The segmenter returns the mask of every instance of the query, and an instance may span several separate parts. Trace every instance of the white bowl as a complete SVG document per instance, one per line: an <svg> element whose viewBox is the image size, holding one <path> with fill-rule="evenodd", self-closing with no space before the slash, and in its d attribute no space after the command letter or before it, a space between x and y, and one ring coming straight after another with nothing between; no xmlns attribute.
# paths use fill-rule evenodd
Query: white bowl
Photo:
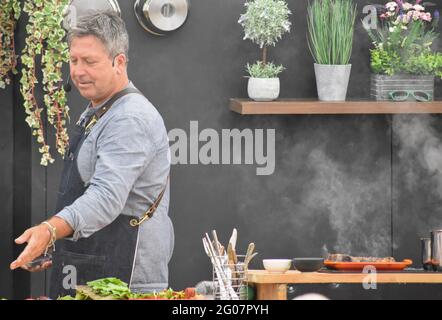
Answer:
<svg viewBox="0 0 442 320"><path fill-rule="evenodd" d="M290 259L264 259L263 262L264 267L268 272L275 273L283 273L290 269L291 267L292 260Z"/></svg>

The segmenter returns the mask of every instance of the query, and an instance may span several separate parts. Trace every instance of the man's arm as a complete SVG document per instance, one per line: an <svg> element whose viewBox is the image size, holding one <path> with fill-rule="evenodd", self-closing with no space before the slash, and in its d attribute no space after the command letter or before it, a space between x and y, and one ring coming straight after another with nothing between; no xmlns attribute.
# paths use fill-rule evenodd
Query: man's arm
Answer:
<svg viewBox="0 0 442 320"><path fill-rule="evenodd" d="M55 217L47 221L57 229L57 239L70 237L75 241L81 238L87 237L108 225L120 214L129 194L130 190L144 167L155 154L155 146L150 140L145 125L137 116L123 115L113 119L106 131L102 133L98 145L98 156L93 177L86 192L69 206L60 211ZM29 229L16 240L17 244L29 243L21 255L11 265L11 269L22 267L26 264L42 254L51 240L51 234L47 225L40 225Z"/></svg>
<svg viewBox="0 0 442 320"><path fill-rule="evenodd" d="M22 267L44 253L51 240L51 232L48 225L41 224L27 230L19 237L15 241L16 244L22 244L27 243L27 246L15 261L11 263L10 268L12 270ZM72 235L73 230L67 222L58 217L53 217L47 221L47 222L56 229L56 240L61 239Z"/></svg>

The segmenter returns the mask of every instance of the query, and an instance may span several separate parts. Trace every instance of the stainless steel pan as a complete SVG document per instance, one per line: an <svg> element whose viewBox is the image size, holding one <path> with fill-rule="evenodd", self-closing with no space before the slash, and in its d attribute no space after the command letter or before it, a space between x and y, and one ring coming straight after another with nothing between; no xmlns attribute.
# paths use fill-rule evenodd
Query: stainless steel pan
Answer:
<svg viewBox="0 0 442 320"><path fill-rule="evenodd" d="M187 21L190 5L188 0L136 0L134 7L135 14L138 21L143 28L150 33L155 35L162 36L166 35L180 28Z"/></svg>

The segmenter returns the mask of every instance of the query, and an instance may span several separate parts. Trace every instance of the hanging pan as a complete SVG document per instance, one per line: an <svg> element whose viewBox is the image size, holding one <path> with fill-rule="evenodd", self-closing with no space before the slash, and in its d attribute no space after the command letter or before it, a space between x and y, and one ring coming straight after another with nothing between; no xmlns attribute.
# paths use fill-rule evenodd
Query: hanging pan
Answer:
<svg viewBox="0 0 442 320"><path fill-rule="evenodd" d="M116 13L121 16L121 10L117 0L71 0L65 14L65 17L63 23L63 27L67 30L75 26L75 22L78 18L87 14L94 11L112 11Z"/></svg>
<svg viewBox="0 0 442 320"><path fill-rule="evenodd" d="M190 6L188 0L136 0L134 7L135 14L138 21L145 30L154 35L161 36L167 35L183 26L187 19Z"/></svg>

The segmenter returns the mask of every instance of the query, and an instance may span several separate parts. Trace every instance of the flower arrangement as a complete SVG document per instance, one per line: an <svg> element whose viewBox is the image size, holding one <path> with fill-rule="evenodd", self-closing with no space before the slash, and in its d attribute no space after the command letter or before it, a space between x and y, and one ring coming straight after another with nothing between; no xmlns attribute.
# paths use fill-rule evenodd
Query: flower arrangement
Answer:
<svg viewBox="0 0 442 320"><path fill-rule="evenodd" d="M254 0L254 1L244 3L247 9L245 13L240 16L239 23L243 26L245 33L244 40L249 39L256 44L262 49L262 61L257 62L251 66L247 64L247 70L251 77L260 77L262 78L275 77L284 70L283 65L276 66L272 63L267 63L268 47L271 46L275 47L277 42L285 33L290 32L291 24L289 20L290 11L286 2L282 0Z"/></svg>
<svg viewBox="0 0 442 320"><path fill-rule="evenodd" d="M398 74L431 75L442 77L442 53L432 51L432 43L440 36L436 31L440 13L436 10L432 13L426 9L422 0L417 0L413 3L397 0L388 2L383 6L379 7L377 21L377 27L373 30L368 25L364 25L372 41L374 47L371 51L371 67L374 73L379 74L393 75Z"/></svg>
<svg viewBox="0 0 442 320"><path fill-rule="evenodd" d="M17 59L15 51L14 34L17 20L19 19L21 12L20 2L17 0L2 0L0 3L0 88L4 89L11 81L10 77L11 73L16 74L17 72L16 67L17 63Z"/></svg>

